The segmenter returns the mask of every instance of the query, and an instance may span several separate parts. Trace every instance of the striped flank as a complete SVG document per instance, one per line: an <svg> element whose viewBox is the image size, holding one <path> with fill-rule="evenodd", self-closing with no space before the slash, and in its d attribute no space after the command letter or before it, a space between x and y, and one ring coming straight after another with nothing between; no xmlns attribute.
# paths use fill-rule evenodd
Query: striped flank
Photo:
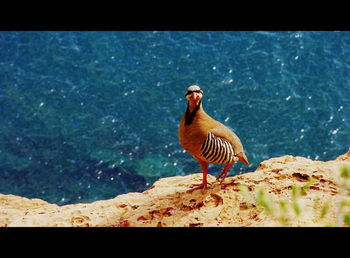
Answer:
<svg viewBox="0 0 350 258"><path fill-rule="evenodd" d="M208 136L202 145L200 150L202 155L207 161L208 162L218 164L227 164L233 162L234 158L234 152L231 144L228 142L224 140L219 137L216 137L213 133L209 132Z"/></svg>

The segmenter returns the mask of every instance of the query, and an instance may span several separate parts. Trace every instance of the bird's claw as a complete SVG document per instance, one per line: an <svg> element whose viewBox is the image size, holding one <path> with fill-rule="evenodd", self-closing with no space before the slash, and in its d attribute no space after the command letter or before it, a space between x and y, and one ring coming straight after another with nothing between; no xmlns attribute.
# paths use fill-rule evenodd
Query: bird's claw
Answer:
<svg viewBox="0 0 350 258"><path fill-rule="evenodd" d="M188 193L192 193L195 190L199 189L203 190L207 190L208 186L207 188L207 185L211 185L211 183L205 182L207 183L195 184L191 185L191 189L187 190Z"/></svg>
<svg viewBox="0 0 350 258"><path fill-rule="evenodd" d="M223 182L227 175L227 173L220 173L216 178L217 181Z"/></svg>

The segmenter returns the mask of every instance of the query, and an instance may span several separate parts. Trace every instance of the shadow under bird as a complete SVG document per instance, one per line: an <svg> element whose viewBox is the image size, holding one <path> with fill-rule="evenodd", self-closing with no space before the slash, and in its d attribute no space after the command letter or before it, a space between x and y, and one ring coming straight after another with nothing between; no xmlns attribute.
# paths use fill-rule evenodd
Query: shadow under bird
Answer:
<svg viewBox="0 0 350 258"><path fill-rule="evenodd" d="M231 166L238 161L242 162L249 165L248 160L244 152L243 146L240 140L236 134L226 126L209 116L204 110L202 106L202 102L203 92L200 87L196 85L188 86L185 96L188 101L187 108L181 119L178 132L179 141L181 146L197 160L201 167L203 175L202 183L192 185L191 191L198 189L206 189L208 184L207 180L208 168L208 163L219 164L224 164L226 165L216 179L225 179Z"/></svg>

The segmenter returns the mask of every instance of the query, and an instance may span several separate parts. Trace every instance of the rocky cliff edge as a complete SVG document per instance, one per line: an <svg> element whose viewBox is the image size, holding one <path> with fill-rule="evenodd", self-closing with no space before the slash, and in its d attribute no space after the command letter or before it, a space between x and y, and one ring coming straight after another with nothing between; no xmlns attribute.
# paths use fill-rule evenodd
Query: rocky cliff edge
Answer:
<svg viewBox="0 0 350 258"><path fill-rule="evenodd" d="M147 190L141 193L134 192L117 196L113 199L96 201L92 203L73 204L61 206L49 203L39 199L30 199L18 196L0 194L0 227L109 227L113 226L121 227L246 227L279 226L283 225L292 226L326 226L345 225L343 219L338 216L350 213L350 207L346 203L339 208L341 201L350 200L350 192L348 186L342 190L343 185L339 174L342 167L346 166L350 167L350 150L332 161L316 161L302 157L287 156L277 157L261 162L256 171L226 178L223 182L217 182L214 176L208 176L208 181L212 184L207 191L196 190L191 193L187 191L192 184L199 183L202 178L202 174L198 173L185 176L166 177L158 180ZM295 189L304 189L306 189L295 202ZM266 200L270 202L266 207ZM262 201L262 192L265 196Z"/></svg>

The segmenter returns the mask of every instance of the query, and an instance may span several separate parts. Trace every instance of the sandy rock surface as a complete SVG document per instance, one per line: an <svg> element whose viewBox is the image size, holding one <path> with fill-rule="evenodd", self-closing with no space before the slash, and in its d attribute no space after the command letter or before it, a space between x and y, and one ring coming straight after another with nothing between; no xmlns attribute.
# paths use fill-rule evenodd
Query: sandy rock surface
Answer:
<svg viewBox="0 0 350 258"><path fill-rule="evenodd" d="M198 173L185 176L166 177L157 181L147 190L141 193L130 193L117 196L113 199L96 201L92 203L73 204L61 206L51 204L39 199L30 199L18 196L0 194L0 227L111 227L109 226L129 227L243 227L282 226L276 215L268 215L263 208L257 204L256 200L258 189L263 189L275 204L282 200L291 203L293 186L303 186L312 178L311 184L307 192L300 198L299 203L303 213L296 217L289 209L291 219L288 226L315 226L336 225L339 199L339 171L342 166L346 165L350 167L350 150L331 162L315 161L303 157L285 156L274 158L261 162L256 171L226 178L223 183L217 182L214 176L208 176L208 181L212 184L207 191L196 190L192 192L187 192L192 184L201 182L202 174ZM248 187L249 199L243 196L240 190L242 185ZM320 209L328 204L328 212L322 219L320 216ZM345 198L350 199L350 192L348 188L345 192ZM350 212L348 205L342 212Z"/></svg>

